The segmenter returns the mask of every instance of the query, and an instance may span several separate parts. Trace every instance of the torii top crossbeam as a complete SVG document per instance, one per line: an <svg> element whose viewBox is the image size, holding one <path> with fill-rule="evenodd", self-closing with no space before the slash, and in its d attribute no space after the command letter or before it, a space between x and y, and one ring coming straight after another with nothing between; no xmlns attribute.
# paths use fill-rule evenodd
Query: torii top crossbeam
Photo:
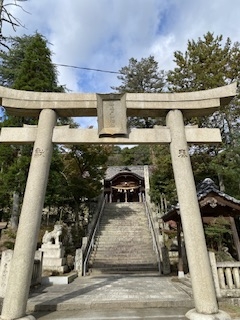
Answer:
<svg viewBox="0 0 240 320"><path fill-rule="evenodd" d="M170 109L180 109L186 117L201 116L210 114L220 106L227 104L236 94L236 82L229 85L213 89L201 91L178 93L137 93L115 94L63 93L36 92L16 90L0 86L0 102L10 115L28 116L37 116L42 109L54 109L60 117L96 116L98 104L99 100L106 101L115 101L124 100L126 104L127 116L165 116Z"/></svg>
<svg viewBox="0 0 240 320"><path fill-rule="evenodd" d="M142 93L108 94L50 93L35 92L16 90L0 86L0 102L10 115L25 116L31 117L32 116L38 117L41 111L45 109L50 109L55 111L58 116L63 117L86 116L98 116L98 129L72 129L65 127L55 127L53 133L52 142L66 144L98 143L115 144L155 144L170 143L171 139L170 130L166 127L157 127L150 129L127 129L127 116L137 116L141 117L146 116L159 117L166 116L169 111L174 110L181 110L183 116L188 117L208 115L212 113L220 107L228 103L236 93L236 83L230 85L209 90L183 93ZM34 143L37 132L37 127L12 128L2 128L0 138L0 142L9 143ZM213 129L190 127L185 127L187 143L214 143L221 142L221 138L219 129Z"/></svg>

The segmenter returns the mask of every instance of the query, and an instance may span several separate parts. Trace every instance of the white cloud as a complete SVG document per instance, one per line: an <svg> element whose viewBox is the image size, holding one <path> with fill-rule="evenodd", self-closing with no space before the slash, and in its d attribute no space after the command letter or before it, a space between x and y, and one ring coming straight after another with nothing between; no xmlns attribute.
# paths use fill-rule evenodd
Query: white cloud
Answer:
<svg viewBox="0 0 240 320"><path fill-rule="evenodd" d="M131 57L139 59L153 54L158 62L160 69L167 70L174 67L173 58L173 52L177 50L185 52L188 39L197 39L209 31L217 35L223 34L225 38L229 37L234 41L239 40L239 22L240 0L204 0L198 1L184 0L72 0L29 0L21 4L30 14L25 13L18 8L12 7L13 12L25 25L27 29L18 28L17 34L26 33L32 34L37 31L43 34L51 43L50 48L54 52L53 59L54 63L73 65L81 67L118 71L122 67L126 65ZM112 91L110 87L118 84L117 75L113 74L82 70L62 67L58 67L59 73L59 82L66 85L71 91L86 92L107 92ZM11 29L5 27L5 32L12 33Z"/></svg>

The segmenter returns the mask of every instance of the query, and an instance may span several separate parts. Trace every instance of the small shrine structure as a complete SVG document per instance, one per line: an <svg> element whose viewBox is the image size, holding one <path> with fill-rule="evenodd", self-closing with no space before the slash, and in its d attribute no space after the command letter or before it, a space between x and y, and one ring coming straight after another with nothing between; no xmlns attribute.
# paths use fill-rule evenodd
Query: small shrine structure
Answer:
<svg viewBox="0 0 240 320"><path fill-rule="evenodd" d="M145 184L149 186L149 174L145 174L148 172L149 168L148 166L139 165L137 166L109 166L106 171L104 182L104 193L107 197L107 202L143 202L145 198Z"/></svg>
<svg viewBox="0 0 240 320"><path fill-rule="evenodd" d="M239 222L240 212L240 201L233 197L219 190L211 178L207 178L197 186L197 195L201 216L202 222L208 224L214 219L221 216L230 222L234 245L235 247L238 260L240 261L240 251L239 230L240 226ZM181 223L180 207L177 205L160 218L166 223L171 221L175 222L177 226L178 240L181 240L180 234L182 230ZM181 244L179 241L178 245L179 249L181 248Z"/></svg>

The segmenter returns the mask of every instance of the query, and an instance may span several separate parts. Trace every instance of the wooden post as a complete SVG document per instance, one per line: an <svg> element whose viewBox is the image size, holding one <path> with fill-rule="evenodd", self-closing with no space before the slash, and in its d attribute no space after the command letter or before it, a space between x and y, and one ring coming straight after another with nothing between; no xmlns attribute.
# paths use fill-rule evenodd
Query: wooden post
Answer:
<svg viewBox="0 0 240 320"><path fill-rule="evenodd" d="M239 262L240 260L240 245L239 236L237 230L235 221L233 217L229 217L230 221L231 228L233 235L233 239L235 246L237 254L238 260Z"/></svg>

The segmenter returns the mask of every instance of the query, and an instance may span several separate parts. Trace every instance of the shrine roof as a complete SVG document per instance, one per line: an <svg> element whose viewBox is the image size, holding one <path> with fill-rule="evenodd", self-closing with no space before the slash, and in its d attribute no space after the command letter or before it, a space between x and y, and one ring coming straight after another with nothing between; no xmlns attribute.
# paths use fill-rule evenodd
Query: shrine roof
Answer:
<svg viewBox="0 0 240 320"><path fill-rule="evenodd" d="M125 173L131 173L136 175L143 179L144 177L144 166L142 165L139 165L135 166L109 166L106 171L105 176L105 180L110 180L118 174Z"/></svg>
<svg viewBox="0 0 240 320"><path fill-rule="evenodd" d="M206 215L210 215L214 213L214 208L220 205L226 211L228 211L229 215L235 215L240 216L240 200L237 199L219 190L215 183L209 178L205 178L201 183L197 185L197 196L202 216L206 213ZM180 219L179 210L180 208L178 203L177 205L172 207L162 218L165 222L171 220L175 220L175 221ZM207 210L205 209L210 206L212 210ZM215 215L222 215L218 214L219 210Z"/></svg>
<svg viewBox="0 0 240 320"><path fill-rule="evenodd" d="M197 196L199 201L205 197L212 192L213 193L215 193L221 197L226 199L227 200L239 205L240 207L240 200L237 199L219 190L215 183L214 183L212 179L208 178L205 178L197 187Z"/></svg>

